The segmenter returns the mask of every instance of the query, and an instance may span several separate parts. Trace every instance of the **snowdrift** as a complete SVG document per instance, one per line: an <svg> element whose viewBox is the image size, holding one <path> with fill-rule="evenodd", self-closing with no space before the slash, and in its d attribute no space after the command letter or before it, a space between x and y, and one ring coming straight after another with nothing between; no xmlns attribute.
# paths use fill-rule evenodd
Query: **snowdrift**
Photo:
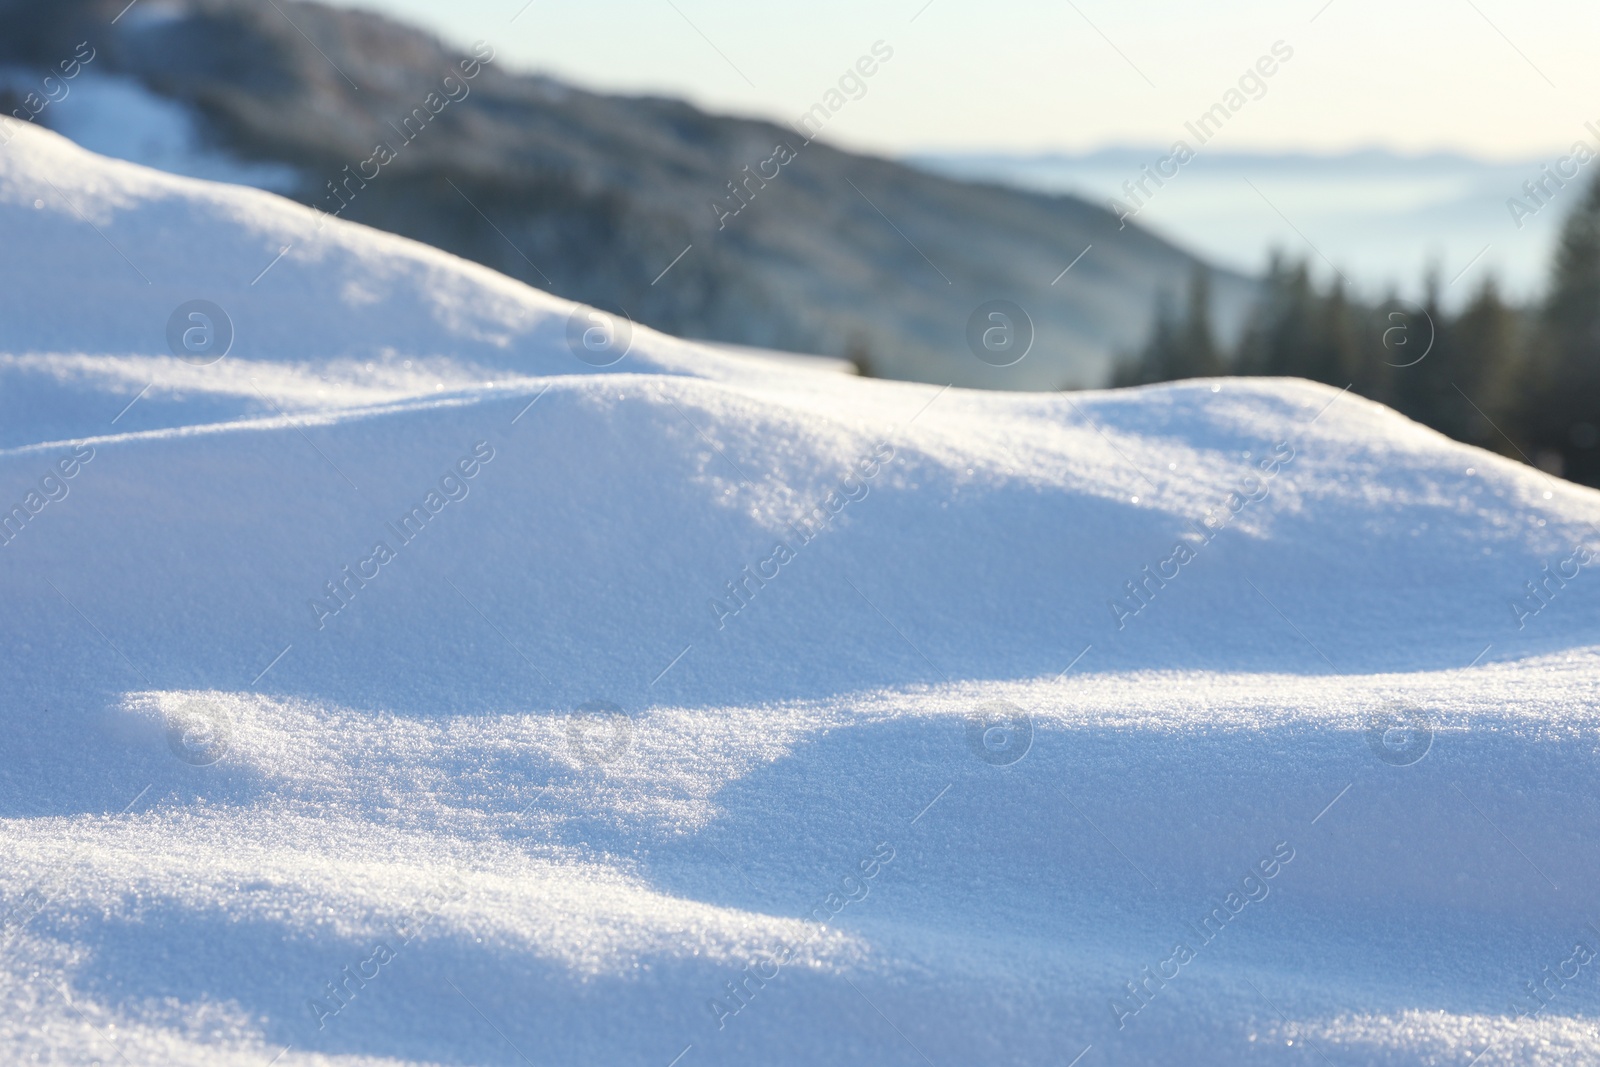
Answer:
<svg viewBox="0 0 1600 1067"><path fill-rule="evenodd" d="M20 1063L300 1064L1165 1063L1600 1063L1597 752L1600 619L1592 590L1600 496L1446 439L1347 393L1301 382L1201 381L1111 394L1007 395L866 380L699 346L636 327L620 360L584 347L587 311L426 247L315 215L269 194L173 177L92 156L52 134L24 127L0 151L0 586L7 742L0 749L0 1059ZM173 313L195 300L223 312L178 323L233 335L225 356L199 358L170 338Z"/></svg>

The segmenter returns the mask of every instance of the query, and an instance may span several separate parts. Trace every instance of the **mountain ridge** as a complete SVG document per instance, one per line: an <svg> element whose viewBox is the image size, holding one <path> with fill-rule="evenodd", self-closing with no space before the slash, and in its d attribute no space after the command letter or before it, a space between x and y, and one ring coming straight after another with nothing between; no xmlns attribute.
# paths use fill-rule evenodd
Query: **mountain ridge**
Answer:
<svg viewBox="0 0 1600 1067"><path fill-rule="evenodd" d="M940 178L889 160L849 153L761 119L715 116L659 95L606 97L538 75L510 74L491 61L467 84L471 93L445 107L348 203L344 217L432 244L553 292L682 336L852 358L882 376L1001 388L1050 389L1105 381L1113 359L1142 341L1160 296L1179 292L1198 259L1080 199ZM253 164L288 164L301 176L292 198L326 207L329 183L343 181L455 72L462 57L429 35L373 14L295 2L265 8L235 0L195 0L127 11L111 0L77 0L46 6L13 1L0 5L0 61L42 70L87 38L100 55L81 78L122 77L193 112L206 140ZM1033 351L1015 367L991 367L968 350L967 322L981 304L995 298L1013 301L1026 311L1037 333ZM1219 326L1228 333L1241 324L1255 292L1253 280L1220 270L1213 285ZM719 230L716 208L737 180L756 191L751 204ZM798 156L763 186L750 186L748 176L783 142ZM39 116L71 135L71 98Z"/></svg>

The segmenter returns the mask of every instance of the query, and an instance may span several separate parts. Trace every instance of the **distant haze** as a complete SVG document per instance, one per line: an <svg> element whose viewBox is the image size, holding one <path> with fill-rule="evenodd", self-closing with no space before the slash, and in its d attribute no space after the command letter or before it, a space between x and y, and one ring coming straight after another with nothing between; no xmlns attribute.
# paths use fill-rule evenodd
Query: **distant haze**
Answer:
<svg viewBox="0 0 1600 1067"><path fill-rule="evenodd" d="M1447 303L1457 305L1490 274L1498 278L1507 294L1525 299L1542 291L1563 216L1582 194L1588 168L1518 227L1505 203L1514 196L1531 205L1521 183L1540 177L1542 161L1489 162L1452 154L1406 157L1376 150L1333 156L1209 153L1203 149L1160 188L1147 179L1136 221L1217 263L1245 272L1260 271L1272 248L1309 261L1317 274L1330 278L1336 268L1358 292L1371 296L1393 289L1413 297L1420 291L1425 271L1436 269ZM1071 192L1103 205L1115 196L1132 209L1136 203L1123 184L1142 178L1142 169L1167 155L1166 149L1116 148L1080 155L929 154L911 159L922 166L956 177L996 180L1044 191Z"/></svg>

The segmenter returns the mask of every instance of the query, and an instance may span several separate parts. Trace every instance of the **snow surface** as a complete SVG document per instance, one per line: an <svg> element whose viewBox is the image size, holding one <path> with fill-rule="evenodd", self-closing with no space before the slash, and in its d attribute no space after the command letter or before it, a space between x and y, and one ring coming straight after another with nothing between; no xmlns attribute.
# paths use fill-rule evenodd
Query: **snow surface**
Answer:
<svg viewBox="0 0 1600 1067"><path fill-rule="evenodd" d="M0 1062L26 1064L1082 1064L1600 1064L1597 752L1600 622L1582 549L1600 550L1600 496L1444 438L1374 404L1308 382L1227 380L1101 393L1004 395L862 379L710 349L637 328L627 357L595 369L566 345L570 304L419 244L317 216L270 194L162 174L92 155L48 131L12 128L0 162L0 507L23 506L0 552L6 738L0 760ZM167 318L194 298L223 306L237 333L226 358L198 367L168 352ZM1523 587L1574 559L1536 602ZM406 538L392 527L416 507L426 523Z"/></svg>

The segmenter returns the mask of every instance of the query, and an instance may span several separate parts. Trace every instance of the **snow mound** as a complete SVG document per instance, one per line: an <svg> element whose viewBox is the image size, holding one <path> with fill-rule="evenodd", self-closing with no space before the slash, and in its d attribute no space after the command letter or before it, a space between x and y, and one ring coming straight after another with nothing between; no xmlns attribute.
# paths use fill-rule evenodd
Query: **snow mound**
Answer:
<svg viewBox="0 0 1600 1067"><path fill-rule="evenodd" d="M1596 692L1600 622L1590 584L1600 496L1443 438L1350 394L1297 381L1205 381L1111 393L1005 395L866 380L678 341L639 326L615 363L583 344L589 312L412 242L316 216L269 194L158 174L91 155L44 130L3 129L0 228L26 253L0 264L0 580L8 741L0 755L0 1058L7 1062L214 1064L817 1063L1600 1063L1600 929L1586 889L1600 875ZM195 299L223 309L234 343L209 362L169 340L168 319Z"/></svg>

